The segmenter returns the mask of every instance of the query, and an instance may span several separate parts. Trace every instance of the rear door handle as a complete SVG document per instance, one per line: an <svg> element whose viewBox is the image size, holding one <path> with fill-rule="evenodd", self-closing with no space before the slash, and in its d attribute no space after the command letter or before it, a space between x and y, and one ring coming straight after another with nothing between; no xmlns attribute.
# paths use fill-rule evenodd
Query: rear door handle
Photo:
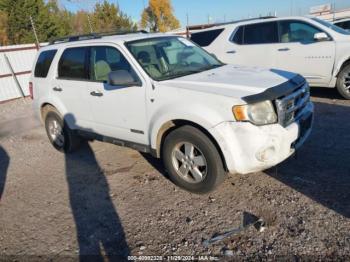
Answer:
<svg viewBox="0 0 350 262"><path fill-rule="evenodd" d="M281 48L279 49L277 50L279 51L283 51L281 52L285 51L289 51L291 49L287 48Z"/></svg>
<svg viewBox="0 0 350 262"><path fill-rule="evenodd" d="M89 94L92 96L100 97L103 96L103 93L94 91Z"/></svg>
<svg viewBox="0 0 350 262"><path fill-rule="evenodd" d="M63 89L59 87L55 87L54 86L53 91L58 92L62 92L63 90Z"/></svg>
<svg viewBox="0 0 350 262"><path fill-rule="evenodd" d="M231 50L226 52L228 54L235 54L237 52L235 50Z"/></svg>

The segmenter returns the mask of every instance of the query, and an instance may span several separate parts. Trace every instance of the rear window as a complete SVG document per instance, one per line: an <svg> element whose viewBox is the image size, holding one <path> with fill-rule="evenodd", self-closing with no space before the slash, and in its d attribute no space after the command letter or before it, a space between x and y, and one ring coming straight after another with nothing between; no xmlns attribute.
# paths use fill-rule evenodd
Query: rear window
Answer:
<svg viewBox="0 0 350 262"><path fill-rule="evenodd" d="M86 58L87 54L87 48L83 47L78 47L80 48L69 48L64 51L61 57L59 64L58 75L60 78L77 79L86 79L88 78L87 73Z"/></svg>
<svg viewBox="0 0 350 262"><path fill-rule="evenodd" d="M50 51L45 51L41 52L39 56L35 67L34 76L40 78L46 78L51 65L57 51L58 50L48 50Z"/></svg>
<svg viewBox="0 0 350 262"><path fill-rule="evenodd" d="M209 46L224 30L225 29L216 29L214 30L213 30L202 32L195 33L191 34L191 40L200 46L203 47Z"/></svg>
<svg viewBox="0 0 350 262"><path fill-rule="evenodd" d="M278 24L275 22L269 22L265 23L261 23L257 24L246 25L244 29L244 44L264 44L275 43L279 42L278 35Z"/></svg>

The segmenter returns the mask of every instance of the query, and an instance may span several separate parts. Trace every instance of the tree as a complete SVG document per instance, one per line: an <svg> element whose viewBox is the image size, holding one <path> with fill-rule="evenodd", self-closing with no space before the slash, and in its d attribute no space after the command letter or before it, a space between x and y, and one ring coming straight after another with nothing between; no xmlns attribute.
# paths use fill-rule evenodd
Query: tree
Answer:
<svg viewBox="0 0 350 262"><path fill-rule="evenodd" d="M7 17L7 13L3 11L0 11L0 46L9 44L8 43L8 27L7 22L8 18Z"/></svg>
<svg viewBox="0 0 350 262"><path fill-rule="evenodd" d="M132 20L124 13L120 10L119 6L112 3L109 3L105 0L102 4L98 3L95 6L94 12L92 15L92 20L93 28L95 32L120 31L127 31L136 30L137 28L136 24L132 22Z"/></svg>
<svg viewBox="0 0 350 262"><path fill-rule="evenodd" d="M145 8L142 14L141 23L142 28L148 29L151 31L156 32L161 31L159 32L164 32L175 29L180 27L180 23L173 13L173 9L170 0L149 0L149 7Z"/></svg>
<svg viewBox="0 0 350 262"><path fill-rule="evenodd" d="M30 21L30 16L32 17L36 27L39 41L47 41L51 38L57 36L59 33L59 28L50 14L48 6L45 4L43 0L19 0L7 1L11 4L6 6L6 0L2 0L1 4L5 5L7 12L8 16L8 37L11 44L31 43L35 42L35 39Z"/></svg>

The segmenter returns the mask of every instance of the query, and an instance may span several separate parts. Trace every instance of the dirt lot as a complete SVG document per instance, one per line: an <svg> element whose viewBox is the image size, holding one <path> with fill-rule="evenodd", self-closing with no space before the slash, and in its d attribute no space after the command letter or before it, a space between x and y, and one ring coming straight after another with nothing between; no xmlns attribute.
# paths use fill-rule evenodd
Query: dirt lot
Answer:
<svg viewBox="0 0 350 262"><path fill-rule="evenodd" d="M80 255L96 255L81 257L95 260L107 257L116 260L129 255L217 255L223 258L262 258L285 257L294 260L301 257L305 259L326 258L350 259L350 102L341 100L333 90L313 89L313 98L316 108L315 126L311 137L296 157L268 171L244 176L232 174L216 192L202 196L194 195L178 189L166 178L159 162L132 150L98 142L91 143L76 153L67 155L56 152L49 143L44 130L33 117L29 100L25 102L18 100L0 105L0 260L78 260ZM240 226L243 212L249 212L268 221L266 231L259 232L253 227L224 241L207 247L201 241Z"/></svg>

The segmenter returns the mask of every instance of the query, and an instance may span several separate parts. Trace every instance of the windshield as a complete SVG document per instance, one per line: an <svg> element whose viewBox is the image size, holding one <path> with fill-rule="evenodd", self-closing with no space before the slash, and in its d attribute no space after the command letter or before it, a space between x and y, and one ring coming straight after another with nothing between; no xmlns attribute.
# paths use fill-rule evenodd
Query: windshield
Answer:
<svg viewBox="0 0 350 262"><path fill-rule="evenodd" d="M126 45L129 50L149 76L158 81L166 80L200 72L218 67L223 65L222 63L202 49L187 39L180 37L160 37L158 38L146 39L129 42Z"/></svg>
<svg viewBox="0 0 350 262"><path fill-rule="evenodd" d="M319 23L328 28L332 29L332 30L337 32L338 33L346 35L350 35L350 32L333 24L321 19L317 18L313 18L311 19Z"/></svg>

